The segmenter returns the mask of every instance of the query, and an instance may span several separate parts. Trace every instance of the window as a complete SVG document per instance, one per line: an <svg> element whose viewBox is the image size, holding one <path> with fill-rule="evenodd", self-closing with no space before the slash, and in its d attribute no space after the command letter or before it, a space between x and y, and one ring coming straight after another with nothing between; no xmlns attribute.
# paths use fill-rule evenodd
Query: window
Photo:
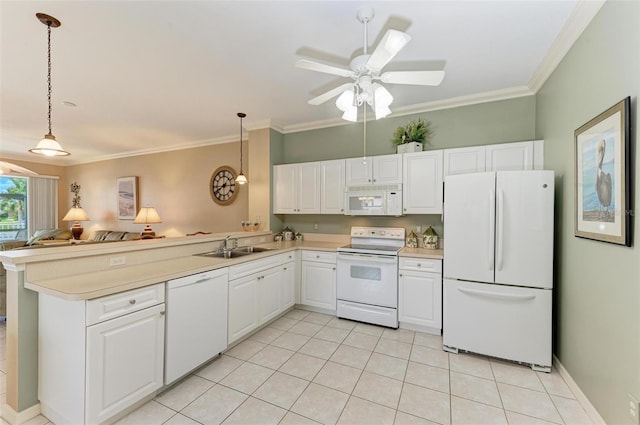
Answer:
<svg viewBox="0 0 640 425"><path fill-rule="evenodd" d="M23 177L0 177L0 240L27 239L28 234L27 229L27 178Z"/></svg>

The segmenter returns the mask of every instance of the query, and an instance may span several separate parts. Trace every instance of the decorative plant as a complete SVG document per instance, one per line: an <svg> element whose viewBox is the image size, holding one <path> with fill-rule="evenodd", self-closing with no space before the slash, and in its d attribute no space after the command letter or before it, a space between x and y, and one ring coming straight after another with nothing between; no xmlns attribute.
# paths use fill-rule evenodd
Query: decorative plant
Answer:
<svg viewBox="0 0 640 425"><path fill-rule="evenodd" d="M399 126L396 130L393 137L392 142L395 146L413 142L418 142L422 144L428 143L433 134L431 127L431 123L419 117L418 119L410 121L403 126Z"/></svg>

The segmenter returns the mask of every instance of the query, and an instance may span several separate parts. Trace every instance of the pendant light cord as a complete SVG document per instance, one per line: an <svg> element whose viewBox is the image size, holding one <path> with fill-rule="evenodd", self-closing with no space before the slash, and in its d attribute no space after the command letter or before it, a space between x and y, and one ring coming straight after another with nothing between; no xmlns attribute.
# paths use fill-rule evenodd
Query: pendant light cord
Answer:
<svg viewBox="0 0 640 425"><path fill-rule="evenodd" d="M242 122L243 118L244 117L240 116L240 159L241 161L240 174L243 174L243 155L242 136Z"/></svg>
<svg viewBox="0 0 640 425"><path fill-rule="evenodd" d="M52 65L51 60L51 22L47 22L48 34L48 78L47 76L48 89L48 134L52 136L52 121L51 117L52 113L52 106L51 97L52 93L51 74Z"/></svg>

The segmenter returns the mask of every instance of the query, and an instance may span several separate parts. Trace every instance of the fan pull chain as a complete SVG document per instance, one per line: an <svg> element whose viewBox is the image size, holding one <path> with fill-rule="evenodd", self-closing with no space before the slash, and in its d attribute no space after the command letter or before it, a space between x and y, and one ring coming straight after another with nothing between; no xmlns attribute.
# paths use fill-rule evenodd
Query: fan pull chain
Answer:
<svg viewBox="0 0 640 425"><path fill-rule="evenodd" d="M366 153L367 139L366 135L367 123L367 108L365 104L363 108L364 110L364 121L363 119L364 130L363 135L364 133L363 142L363 164L366 164Z"/></svg>

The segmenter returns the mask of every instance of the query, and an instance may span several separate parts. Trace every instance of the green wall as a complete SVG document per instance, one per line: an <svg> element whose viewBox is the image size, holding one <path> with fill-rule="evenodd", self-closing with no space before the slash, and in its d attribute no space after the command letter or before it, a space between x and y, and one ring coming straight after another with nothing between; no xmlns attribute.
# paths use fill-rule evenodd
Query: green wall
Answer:
<svg viewBox="0 0 640 425"><path fill-rule="evenodd" d="M437 149L529 140L533 140L535 135L535 96L529 96L514 99L446 109L367 122L367 155L378 155L395 153L395 148L390 141L396 128L410 120L420 117L430 121L435 132L428 149ZM358 122L322 129L286 134L284 141L285 150L282 163L291 163L363 156L363 122ZM336 109L336 117L340 113Z"/></svg>
<svg viewBox="0 0 640 425"><path fill-rule="evenodd" d="M636 246L630 248L574 237L574 130L625 97L631 96L632 148L631 162L632 174L631 199L638 199L639 192L633 169L639 161L636 148L638 115L637 98L640 91L640 1L607 1L536 96L537 112L536 137L545 140L545 166L556 171L556 211L555 354L608 424L631 424L628 393L640 398L640 252ZM632 229L637 228L638 221L632 216Z"/></svg>
<svg viewBox="0 0 640 425"><path fill-rule="evenodd" d="M397 117L393 117L367 123L367 155L378 155L395 153L395 148L390 141L396 128L411 119L421 117L431 122L435 133L427 149L439 149L508 142L531 140L535 139L535 96L518 98ZM294 133L284 134L283 151L280 163L293 163L363 156L363 123L359 122L327 128ZM351 226L362 225L404 227L407 231L421 226L423 232L427 225L431 225L440 236L444 236L441 215L410 215L402 217L361 217L355 218L337 215L278 215L282 224L304 233L348 234ZM271 229L275 231L281 230L277 224Z"/></svg>

